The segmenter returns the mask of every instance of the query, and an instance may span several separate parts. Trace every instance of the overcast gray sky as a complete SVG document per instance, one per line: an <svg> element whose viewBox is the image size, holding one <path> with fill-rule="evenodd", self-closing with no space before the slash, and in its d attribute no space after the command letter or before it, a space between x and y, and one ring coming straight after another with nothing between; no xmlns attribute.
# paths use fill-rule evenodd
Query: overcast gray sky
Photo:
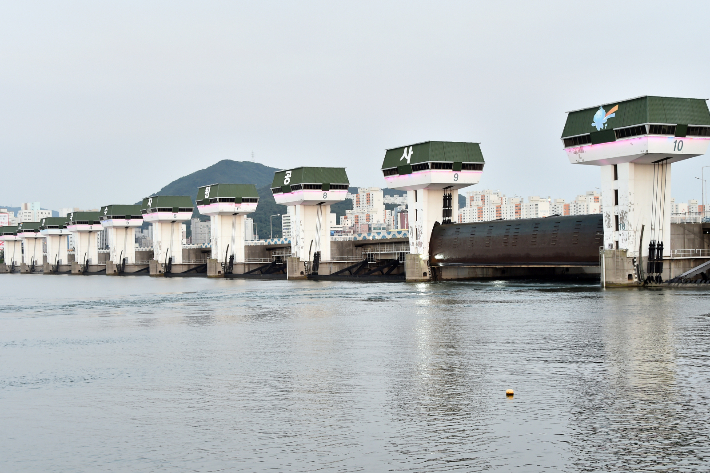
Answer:
<svg viewBox="0 0 710 473"><path fill-rule="evenodd" d="M480 141L487 164L479 186L521 196L538 195L568 198L599 186L599 168L570 164L559 142L567 111L644 94L710 98L710 63L708 59L710 2L601 1L493 2L456 1L407 2L178 2L34 2L0 1L0 205L17 205L25 201L41 201L43 207L95 207L111 203L131 203L179 177L224 159L252 160L280 168L308 165L346 166L352 185L385 186L380 170L385 148L429 140ZM710 165L710 157L704 156L673 165L673 196L681 200L700 197L700 166Z"/></svg>

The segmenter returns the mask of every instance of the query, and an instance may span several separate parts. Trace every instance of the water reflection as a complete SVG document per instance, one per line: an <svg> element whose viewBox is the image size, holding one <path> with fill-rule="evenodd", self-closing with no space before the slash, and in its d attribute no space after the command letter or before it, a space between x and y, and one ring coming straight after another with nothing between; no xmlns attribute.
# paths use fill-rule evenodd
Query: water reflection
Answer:
<svg viewBox="0 0 710 473"><path fill-rule="evenodd" d="M708 436L707 405L699 405L684 395L688 388L678 385L678 336L676 332L678 300L673 292L633 292L625 295L612 294L605 301L604 310L600 312L601 324L588 344L594 348L584 355L590 362L579 372L578 397L574 395L572 445L578 458L574 465L585 470L604 466L618 471L667 469L675 471L692 471L707 460L692 447L697 440Z"/></svg>
<svg viewBox="0 0 710 473"><path fill-rule="evenodd" d="M264 281L158 280L146 278L86 278L77 286L75 278L34 278L32 288L22 285L23 278L4 278L0 297L13 297L14 310L0 309L0 417L3 470L62 471L99 470L110 464L118 470L333 471L582 471L701 470L709 460L710 318L706 313L708 297L701 291L603 291L593 286L515 283L405 284L397 285ZM507 388L516 389L514 399L504 397Z"/></svg>

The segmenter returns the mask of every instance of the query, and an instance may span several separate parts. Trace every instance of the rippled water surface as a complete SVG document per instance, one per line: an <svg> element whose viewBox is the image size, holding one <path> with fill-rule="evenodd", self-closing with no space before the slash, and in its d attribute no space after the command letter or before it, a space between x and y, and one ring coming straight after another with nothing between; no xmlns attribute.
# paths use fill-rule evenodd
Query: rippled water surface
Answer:
<svg viewBox="0 0 710 473"><path fill-rule="evenodd" d="M710 292L700 290L604 291L595 286L509 283L384 284L266 281L3 275L0 284L0 471L369 471L705 471L710 469ZM505 389L515 389L514 399L505 398Z"/></svg>

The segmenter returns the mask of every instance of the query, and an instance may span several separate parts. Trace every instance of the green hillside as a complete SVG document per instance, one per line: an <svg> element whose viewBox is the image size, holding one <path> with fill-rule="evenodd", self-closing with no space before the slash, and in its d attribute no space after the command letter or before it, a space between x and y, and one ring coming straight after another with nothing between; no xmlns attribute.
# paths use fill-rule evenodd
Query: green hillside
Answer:
<svg viewBox="0 0 710 473"><path fill-rule="evenodd" d="M236 184L254 184L258 188L270 184L277 169L258 163L243 161L223 160L213 165L180 178L170 183L153 195L189 195L195 198L198 188L205 185L221 183Z"/></svg>

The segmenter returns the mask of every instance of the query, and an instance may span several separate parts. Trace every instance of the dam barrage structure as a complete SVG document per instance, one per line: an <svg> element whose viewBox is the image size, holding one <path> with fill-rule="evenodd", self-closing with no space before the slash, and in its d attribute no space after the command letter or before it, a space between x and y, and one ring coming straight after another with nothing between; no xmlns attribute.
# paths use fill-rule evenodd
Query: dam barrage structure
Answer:
<svg viewBox="0 0 710 473"><path fill-rule="evenodd" d="M255 185L219 183L198 187L195 196L147 196L140 205L106 205L98 212L72 212L64 219L54 217L0 229L0 239L5 243L5 263L0 265L0 273L11 272L57 274L147 274L154 276L338 280L418 281L493 278L531 278L600 279L604 287L700 281L710 283L710 222L683 225L670 223L671 164L706 153L710 140L710 112L704 99L645 96L569 111L561 139L570 163L600 167L603 214L581 215L457 224L452 221L458 210L458 190L479 183L486 163L479 142L426 141L385 150L380 172L390 188L407 192L407 229L333 236L331 206L346 199L350 183L345 167L297 167L275 171L270 190L276 203L286 206L291 231L286 238L246 241L244 217L258 209L260 198ZM210 219L211 238L209 245L183 245L182 223L193 217L195 208ZM136 248L136 227L152 225L152 248ZM109 250L99 250L97 234L105 228ZM67 251L67 234L73 235L74 252Z"/></svg>

